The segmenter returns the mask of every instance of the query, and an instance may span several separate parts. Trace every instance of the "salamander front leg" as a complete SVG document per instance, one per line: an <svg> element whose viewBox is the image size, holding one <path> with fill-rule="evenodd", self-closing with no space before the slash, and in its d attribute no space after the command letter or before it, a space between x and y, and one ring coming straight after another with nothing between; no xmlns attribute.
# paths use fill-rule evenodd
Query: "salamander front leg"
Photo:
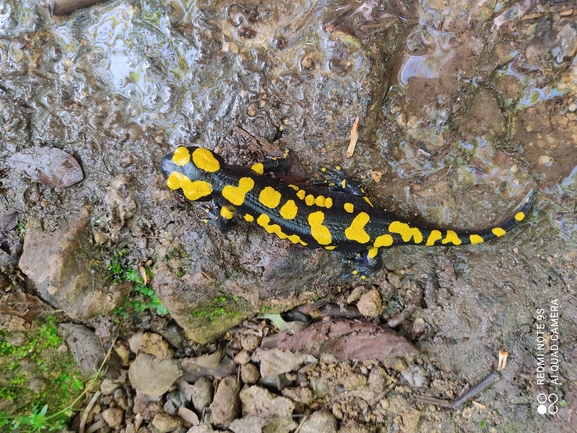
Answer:
<svg viewBox="0 0 577 433"><path fill-rule="evenodd" d="M317 186L326 186L331 190L344 192L358 196L364 196L367 194L359 182L348 176L341 166L337 166L333 169L320 166L316 168L322 172L326 179L313 183Z"/></svg>
<svg viewBox="0 0 577 433"><path fill-rule="evenodd" d="M214 199L211 206L202 206L202 208L207 214L207 218L202 219L203 222L212 224L216 226L224 234L230 227L230 223L234 215L234 209L230 206L222 206Z"/></svg>
<svg viewBox="0 0 577 433"><path fill-rule="evenodd" d="M267 173L284 173L288 172L291 166L292 162L292 155L290 151L286 148L284 157L270 157L264 161L256 163L251 166L251 170L260 175Z"/></svg>
<svg viewBox="0 0 577 433"><path fill-rule="evenodd" d="M372 248L367 251L358 253L351 259L342 259L343 263L355 265L352 271L343 274L343 278L347 278L351 276L359 276L364 279L374 272L382 268L382 260L378 252L378 248Z"/></svg>

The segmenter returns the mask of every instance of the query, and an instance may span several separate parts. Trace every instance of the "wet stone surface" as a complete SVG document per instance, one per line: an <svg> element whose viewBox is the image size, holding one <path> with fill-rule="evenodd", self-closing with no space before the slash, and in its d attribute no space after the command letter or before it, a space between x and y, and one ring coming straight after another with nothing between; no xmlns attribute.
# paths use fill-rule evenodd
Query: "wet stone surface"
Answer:
<svg viewBox="0 0 577 433"><path fill-rule="evenodd" d="M197 432L213 431L212 424L288 432L304 419L301 430L337 427L341 431L453 431L457 422L467 431L504 431L522 424L527 431L573 427L577 378L576 343L568 338L577 332L577 311L573 302L577 249L577 42L575 2L339 1L327 7L326 2L105 2L54 19L44 3L8 0L2 4L0 38L0 325L20 333L45 309L56 309L68 320L88 323L100 339L111 344L119 316L128 322L117 351L124 367L148 380L156 365L169 364L169 377L154 389L132 374L129 385L164 401L135 397L134 407L119 414L123 401L110 386L91 422L103 428L174 430ZM400 247L381 252L385 268L364 281L342 280L341 255L297 248L239 221L226 235L203 223L204 210L180 201L165 185L158 167L161 157L179 145L207 146L232 163L248 165L291 148L296 158L293 176L316 177L315 166L339 164L364 183L375 204L415 221L457 228L484 227L503 218L532 187L537 191L536 205L521 228L492 243L459 248ZM242 404L232 413L209 410L227 377L242 381L230 394L241 394L241 386L260 387L266 336L256 324L260 338L234 337L227 354L211 343L251 316L287 310L303 303L318 316L332 314L363 321L365 327L391 325L415 360L381 359L379 366L367 360L353 366L321 353L273 377L277 395L295 402L295 418L263 424L243 417ZM562 316L559 382L536 383L536 310L547 309L557 299ZM492 371L499 349L510 352L510 361L500 380L464 408L447 410L415 401L415 393L451 400ZM138 290L153 291L172 317L171 323L147 309L121 316L123 304L138 278L146 279ZM555 393L564 402L555 418L538 416L534 402L539 393ZM165 411L166 393L179 390L188 397L184 407L200 419L198 427L179 414L176 396ZM164 337L129 346L129 338L136 329ZM344 157L357 116L359 138L351 158ZM118 263L133 270L130 281L118 282L121 272L110 275ZM552 332L548 327L547 362L552 358Z"/></svg>

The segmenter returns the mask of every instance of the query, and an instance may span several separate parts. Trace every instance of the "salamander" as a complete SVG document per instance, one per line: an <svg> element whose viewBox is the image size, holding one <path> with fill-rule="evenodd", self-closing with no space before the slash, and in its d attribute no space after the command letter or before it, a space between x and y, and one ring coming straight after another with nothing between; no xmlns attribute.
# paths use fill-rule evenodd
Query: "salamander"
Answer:
<svg viewBox="0 0 577 433"><path fill-rule="evenodd" d="M512 213L511 217L494 226L476 230L445 229L433 227L418 226L391 213L375 207L360 184L345 173L340 166L333 168L319 167L326 179L311 186L300 186L266 175L275 172L286 172L290 166L290 153L281 158L273 158L246 167L226 164L222 157L209 149L201 147L179 147L162 159L160 168L169 189L176 191L190 201L213 201L213 207L205 207L213 223L223 232L228 229L234 214L238 214L248 222L262 227L266 232L307 248L322 248L326 250L353 253L355 269L350 274L358 274L363 278L381 267L380 249L397 245L452 246L482 243L503 236L526 218L534 200L534 190L530 191Z"/></svg>

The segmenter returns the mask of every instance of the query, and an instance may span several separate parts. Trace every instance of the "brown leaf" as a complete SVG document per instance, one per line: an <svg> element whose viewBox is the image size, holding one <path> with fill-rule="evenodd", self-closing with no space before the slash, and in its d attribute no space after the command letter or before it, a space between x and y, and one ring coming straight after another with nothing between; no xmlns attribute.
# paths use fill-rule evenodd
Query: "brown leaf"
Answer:
<svg viewBox="0 0 577 433"><path fill-rule="evenodd" d="M403 357L417 354L417 351L410 342L390 330L368 322L358 321L352 321L344 319L335 319L314 323L295 335L290 335L285 332L279 333L277 347L282 350L289 350L300 353L307 353L318 357L321 353L332 354L338 360L342 361L352 359L363 361L371 359L382 360L394 356L399 356Z"/></svg>
<svg viewBox="0 0 577 433"><path fill-rule="evenodd" d="M8 160L10 166L17 171L22 172L26 172L32 182L38 182L55 187L67 187L79 182L84 178L81 167L74 157L67 153L57 148L37 148L14 154Z"/></svg>

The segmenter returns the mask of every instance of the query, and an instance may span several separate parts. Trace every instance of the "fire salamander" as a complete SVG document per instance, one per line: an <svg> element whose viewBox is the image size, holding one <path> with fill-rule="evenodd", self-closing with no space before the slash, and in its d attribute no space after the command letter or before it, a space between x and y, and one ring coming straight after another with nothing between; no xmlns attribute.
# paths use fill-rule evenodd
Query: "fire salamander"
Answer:
<svg viewBox="0 0 577 433"><path fill-rule="evenodd" d="M246 221L257 224L269 233L274 234L295 244L310 248L323 248L327 250L354 253L355 270L350 273L364 277L381 267L380 248L406 244L429 246L440 246L478 244L502 236L523 221L532 205L534 194L533 190L524 198L510 218L493 227L477 230L459 230L419 227L392 214L374 207L359 183L352 179L338 166L334 169L320 168L326 179L316 183L316 187L302 187L264 175L273 172L286 172L290 166L290 154L282 158L274 158L246 167L227 165L219 155L205 148L197 147L179 147L161 160L161 170L169 189L177 191L190 201L213 201L213 208L204 207L213 223L223 232L227 229L234 213L240 214Z"/></svg>

